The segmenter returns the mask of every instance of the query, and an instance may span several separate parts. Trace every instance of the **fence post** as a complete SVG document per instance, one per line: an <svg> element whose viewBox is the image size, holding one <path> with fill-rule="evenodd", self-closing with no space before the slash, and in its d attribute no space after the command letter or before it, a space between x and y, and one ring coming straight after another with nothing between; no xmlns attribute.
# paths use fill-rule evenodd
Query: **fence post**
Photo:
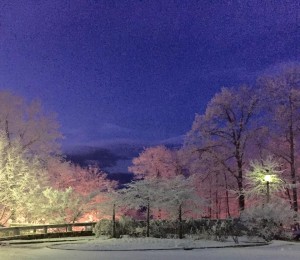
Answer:
<svg viewBox="0 0 300 260"><path fill-rule="evenodd" d="M44 227L44 233L47 234L47 228L49 227L45 226Z"/></svg>
<svg viewBox="0 0 300 260"><path fill-rule="evenodd" d="M68 224L67 227L67 231L72 232L72 224Z"/></svg>

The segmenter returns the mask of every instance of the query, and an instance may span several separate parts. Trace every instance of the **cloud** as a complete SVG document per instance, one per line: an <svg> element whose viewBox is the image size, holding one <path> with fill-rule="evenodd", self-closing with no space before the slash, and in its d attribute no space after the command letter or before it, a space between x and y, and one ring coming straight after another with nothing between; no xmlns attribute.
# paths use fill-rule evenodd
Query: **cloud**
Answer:
<svg viewBox="0 0 300 260"><path fill-rule="evenodd" d="M106 123L99 124L99 123L93 126L90 125L86 126L77 127L64 129L63 132L65 139L62 146L78 145L101 146L118 143L143 143L147 142L147 137L142 133L136 131L136 130L124 127L113 123L105 122ZM76 143L73 141L76 140Z"/></svg>
<svg viewBox="0 0 300 260"><path fill-rule="evenodd" d="M178 136L172 137L162 140L161 140L157 143L167 145L169 144L174 145L182 145L184 140L184 135L180 135Z"/></svg>

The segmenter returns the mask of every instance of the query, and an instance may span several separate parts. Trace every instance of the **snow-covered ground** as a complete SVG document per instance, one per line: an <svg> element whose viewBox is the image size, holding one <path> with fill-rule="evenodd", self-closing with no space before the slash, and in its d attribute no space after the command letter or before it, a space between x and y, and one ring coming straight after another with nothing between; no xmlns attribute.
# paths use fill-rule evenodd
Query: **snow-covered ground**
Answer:
<svg viewBox="0 0 300 260"><path fill-rule="evenodd" d="M300 243L294 242L275 241L270 244L265 246L215 248L222 246L229 246L234 244L228 241L224 243L212 241L207 241L201 240L197 241L181 240L155 239L151 238L147 239L132 239L127 238L123 239L82 239L79 241L59 242L52 242L37 244L14 245L0 246L0 259L7 260L17 259L24 260L38 259L47 260L54 259L61 260L68 259L77 260L81 259L90 260L96 259L111 260L144 260L148 259L179 260L185 259L192 260L196 259L229 260L252 260L256 259L271 260L291 260L299 259L300 253ZM203 249L183 250L183 248L187 249L192 247L198 247ZM120 251L100 251L103 250L113 250L115 249ZM247 244L246 240L240 244ZM154 250L156 249L168 249L166 250ZM142 249L153 249L145 251Z"/></svg>
<svg viewBox="0 0 300 260"><path fill-rule="evenodd" d="M73 243L55 244L48 247L55 249L76 250L97 251L95 250L106 251L114 251L118 250L121 251L144 250L162 250L171 249L175 250L182 249L198 249L203 248L222 247L226 247L237 246L232 239L227 239L229 241L221 242L210 240L181 239L170 239L148 238L136 238L124 237L121 239L109 239L105 237L95 238L83 243ZM245 237L239 239L239 246L244 245L255 244L259 244L264 241L258 238L250 240Z"/></svg>

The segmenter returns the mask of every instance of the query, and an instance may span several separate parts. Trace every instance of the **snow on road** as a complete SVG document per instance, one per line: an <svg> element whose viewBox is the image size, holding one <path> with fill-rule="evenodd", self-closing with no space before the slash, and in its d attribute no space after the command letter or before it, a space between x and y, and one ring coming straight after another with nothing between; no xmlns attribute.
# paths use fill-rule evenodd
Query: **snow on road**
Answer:
<svg viewBox="0 0 300 260"><path fill-rule="evenodd" d="M124 237L121 239L109 239L105 237L100 238L92 239L84 243L65 243L56 245L52 245L51 248L56 249L78 250L97 251L115 251L119 250L123 251L140 250L149 250L180 249L191 249L211 247L220 247L237 246L232 239L222 242L211 240L180 239L173 239L147 238L136 238ZM261 244L264 240L257 238L251 241L245 237L239 239L239 245L247 245L255 243Z"/></svg>

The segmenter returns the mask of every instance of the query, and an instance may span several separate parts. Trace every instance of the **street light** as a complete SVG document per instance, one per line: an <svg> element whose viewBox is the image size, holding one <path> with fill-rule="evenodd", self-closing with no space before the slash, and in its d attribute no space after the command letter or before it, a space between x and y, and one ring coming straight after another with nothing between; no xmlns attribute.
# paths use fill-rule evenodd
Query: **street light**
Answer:
<svg viewBox="0 0 300 260"><path fill-rule="evenodd" d="M270 196L276 192L282 189L284 183L279 177L282 173L281 166L278 162L271 157L267 157L267 159L259 161L251 161L250 164L251 170L247 172L247 177L251 184L251 188L248 193L251 197L251 195L255 197L258 195L262 195L263 201L267 203L271 200ZM270 189L270 184L272 185L271 190Z"/></svg>
<svg viewBox="0 0 300 260"><path fill-rule="evenodd" d="M264 176L265 183L266 181L267 191L267 203L269 203L270 199L270 189L269 185L270 187L270 183L272 180L272 176L267 174Z"/></svg>

